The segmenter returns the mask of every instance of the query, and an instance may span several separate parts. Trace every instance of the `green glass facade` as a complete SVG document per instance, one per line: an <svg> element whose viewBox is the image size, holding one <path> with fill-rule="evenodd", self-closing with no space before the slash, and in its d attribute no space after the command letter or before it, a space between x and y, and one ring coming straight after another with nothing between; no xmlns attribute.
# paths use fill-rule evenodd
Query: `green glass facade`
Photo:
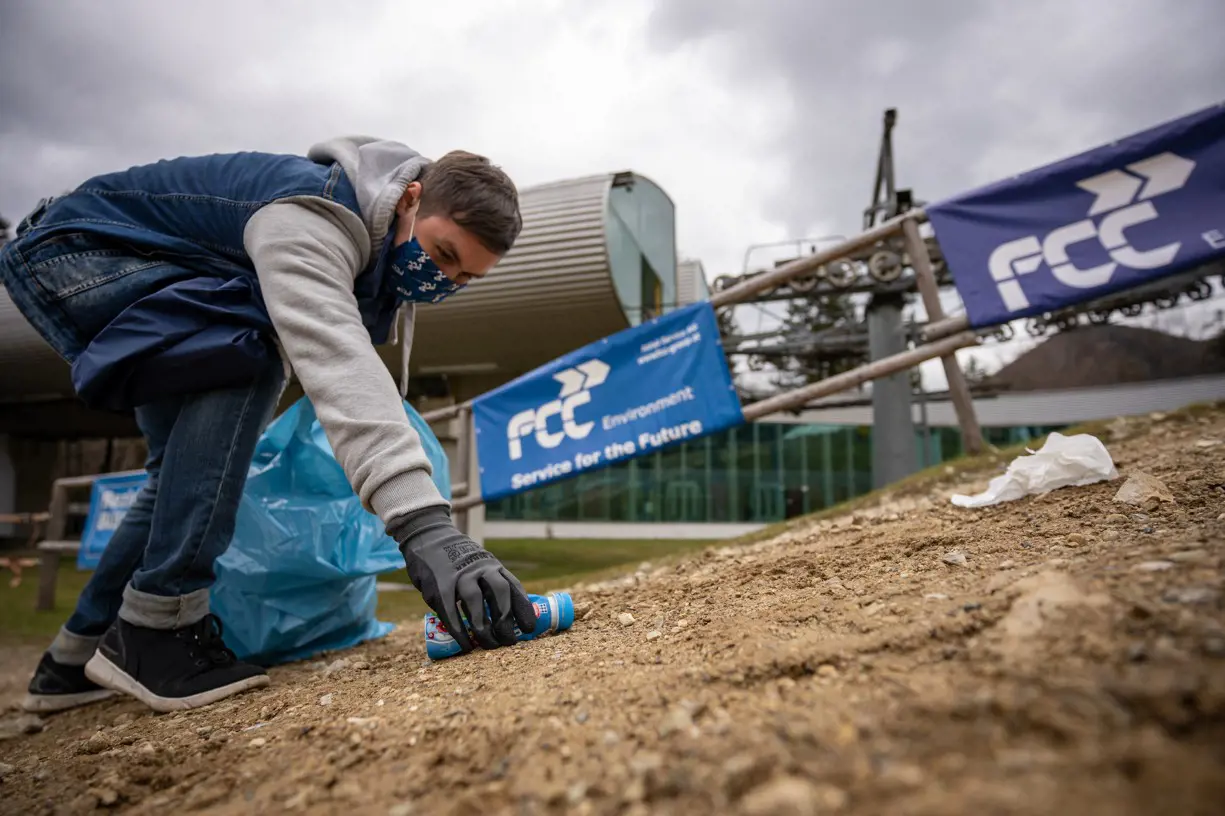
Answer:
<svg viewBox="0 0 1225 816"><path fill-rule="evenodd" d="M860 426L767 423L749 424L646 456L487 504L486 518L506 521L701 522L769 523L829 507L873 490L871 428ZM934 428L929 430L926 446L920 432L917 467L922 468L961 456L963 451L958 429ZM1037 437L1059 428L1024 427L983 429L988 442L1001 447Z"/></svg>
<svg viewBox="0 0 1225 816"><path fill-rule="evenodd" d="M605 237L614 286L631 325L636 325L668 310L676 301L675 211L673 203L658 185L640 176L627 174L616 177L610 190Z"/></svg>

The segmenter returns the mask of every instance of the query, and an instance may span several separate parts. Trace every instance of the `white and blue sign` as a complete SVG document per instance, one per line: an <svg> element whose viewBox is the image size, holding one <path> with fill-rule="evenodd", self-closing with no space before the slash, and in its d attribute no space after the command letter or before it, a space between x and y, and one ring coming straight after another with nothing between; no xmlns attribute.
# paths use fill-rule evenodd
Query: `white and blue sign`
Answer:
<svg viewBox="0 0 1225 816"><path fill-rule="evenodd" d="M724 357L714 311L709 303L701 301L579 349L476 399L473 404L482 497L490 501L696 438L743 423L743 413Z"/></svg>
<svg viewBox="0 0 1225 816"><path fill-rule="evenodd" d="M1220 104L1031 172L929 206L925 208L973 327L984 327L1063 308L1195 268L1225 254L1225 104Z"/></svg>
<svg viewBox="0 0 1225 816"><path fill-rule="evenodd" d="M93 482L90 505L78 555L78 568L83 569L95 569L112 536L148 478L147 472L102 476Z"/></svg>

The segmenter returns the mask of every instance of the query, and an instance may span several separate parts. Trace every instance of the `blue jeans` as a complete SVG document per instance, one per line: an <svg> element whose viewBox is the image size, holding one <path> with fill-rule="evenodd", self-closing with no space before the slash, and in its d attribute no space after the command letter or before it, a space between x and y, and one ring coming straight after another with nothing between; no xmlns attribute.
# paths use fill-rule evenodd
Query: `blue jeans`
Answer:
<svg viewBox="0 0 1225 816"><path fill-rule="evenodd" d="M258 439L272 417L286 380L283 367L273 364L244 385L170 397L136 407L135 419L148 445L148 482L116 530L52 651L77 661L118 617L140 626L168 629L191 624L207 615L209 590L215 578L213 563L230 545L247 473ZM126 256L108 247L92 252L77 239L42 242L21 239L30 219L21 224L13 252L5 252L0 263L0 276L17 307L59 355L71 362L98 329L157 282L183 274L171 264Z"/></svg>
<svg viewBox="0 0 1225 816"><path fill-rule="evenodd" d="M177 628L197 621L207 613L209 589L215 578L213 565L232 540L238 507L255 447L277 404L284 380L282 368L274 368L244 388L206 392L138 407L135 416L150 449L146 467L150 478L115 531L65 628L71 633L88 636L102 635L118 615L133 624L155 628Z"/></svg>

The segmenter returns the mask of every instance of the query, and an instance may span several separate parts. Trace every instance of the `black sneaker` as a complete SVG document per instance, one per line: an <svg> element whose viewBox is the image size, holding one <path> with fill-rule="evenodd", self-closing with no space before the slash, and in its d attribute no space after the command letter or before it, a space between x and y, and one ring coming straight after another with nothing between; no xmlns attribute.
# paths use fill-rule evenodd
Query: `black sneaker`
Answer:
<svg viewBox="0 0 1225 816"><path fill-rule="evenodd" d="M120 619L106 632L94 655L84 668L87 677L102 686L129 694L160 713L202 707L246 690L269 685L270 679L261 667L238 661L234 653L223 644L221 620L211 613L197 623L176 630L163 630L138 627Z"/></svg>
<svg viewBox="0 0 1225 816"><path fill-rule="evenodd" d="M29 684L27 693L21 704L25 711L33 713L47 713L65 710L113 697L115 692L96 684L86 677L84 665L72 665L57 663L49 653L44 653Z"/></svg>

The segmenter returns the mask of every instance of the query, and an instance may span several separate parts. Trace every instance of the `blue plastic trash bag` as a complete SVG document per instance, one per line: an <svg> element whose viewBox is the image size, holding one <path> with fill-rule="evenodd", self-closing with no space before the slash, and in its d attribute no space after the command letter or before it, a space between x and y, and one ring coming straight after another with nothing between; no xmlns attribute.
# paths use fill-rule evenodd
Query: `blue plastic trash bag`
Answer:
<svg viewBox="0 0 1225 816"><path fill-rule="evenodd" d="M406 568L403 557L377 517L364 509L337 461L309 400L303 397L270 425L257 445L237 517L235 533L230 547L215 563L217 579L211 591L211 610L223 619L226 644L241 658L266 665L307 658L322 651L346 648L387 634L395 627L376 619L376 575ZM430 428L407 402L403 407L420 437L433 469L433 479L444 497L450 499L450 477L446 455Z"/></svg>

